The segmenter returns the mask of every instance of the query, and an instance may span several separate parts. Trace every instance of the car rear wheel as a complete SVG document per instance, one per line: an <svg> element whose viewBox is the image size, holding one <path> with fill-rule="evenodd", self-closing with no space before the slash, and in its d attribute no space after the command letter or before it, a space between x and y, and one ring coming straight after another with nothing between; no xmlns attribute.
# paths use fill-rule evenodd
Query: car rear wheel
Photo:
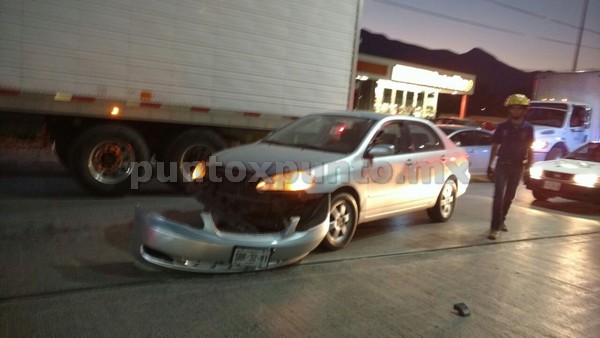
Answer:
<svg viewBox="0 0 600 338"><path fill-rule="evenodd" d="M343 248L349 244L356 230L358 217L358 210L356 202L353 196L348 193L339 193L332 196L329 220L330 221L329 230L321 244L322 247L328 250L338 250Z"/></svg>
<svg viewBox="0 0 600 338"><path fill-rule="evenodd" d="M436 222L445 222L449 220L452 215L455 208L457 187L456 182L449 178L444 184L438 196L437 201L434 207L427 209L427 212L430 219Z"/></svg>

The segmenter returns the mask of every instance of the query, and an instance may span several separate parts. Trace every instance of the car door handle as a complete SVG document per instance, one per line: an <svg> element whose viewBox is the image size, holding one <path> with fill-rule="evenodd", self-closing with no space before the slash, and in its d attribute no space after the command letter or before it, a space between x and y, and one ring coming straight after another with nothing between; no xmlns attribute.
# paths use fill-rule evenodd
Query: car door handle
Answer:
<svg viewBox="0 0 600 338"><path fill-rule="evenodd" d="M404 163L408 166L412 166L414 164L412 160L410 159L408 160Z"/></svg>
<svg viewBox="0 0 600 338"><path fill-rule="evenodd" d="M446 156L444 155L443 154L440 158L441 161L444 162L446 161Z"/></svg>

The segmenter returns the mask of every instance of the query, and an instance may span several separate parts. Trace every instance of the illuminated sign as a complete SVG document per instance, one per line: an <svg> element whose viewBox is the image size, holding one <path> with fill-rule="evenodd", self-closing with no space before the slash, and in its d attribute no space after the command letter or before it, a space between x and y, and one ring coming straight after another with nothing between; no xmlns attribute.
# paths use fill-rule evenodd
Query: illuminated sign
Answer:
<svg viewBox="0 0 600 338"><path fill-rule="evenodd" d="M430 70L401 65L398 64L393 67L391 79L394 81L409 83L445 90L456 91L466 93L472 91L474 84L474 80L465 78L458 75L452 75L440 74L439 72Z"/></svg>

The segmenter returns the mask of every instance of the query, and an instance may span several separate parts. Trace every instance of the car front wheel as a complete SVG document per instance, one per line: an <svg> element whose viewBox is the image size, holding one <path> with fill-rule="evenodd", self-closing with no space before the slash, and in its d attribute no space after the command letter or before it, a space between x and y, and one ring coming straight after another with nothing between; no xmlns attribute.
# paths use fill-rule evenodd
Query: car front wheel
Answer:
<svg viewBox="0 0 600 338"><path fill-rule="evenodd" d="M444 184L438 196L435 206L427 210L428 215L430 219L436 222L445 222L449 220L452 215L455 208L457 187L456 182L450 179L448 179Z"/></svg>
<svg viewBox="0 0 600 338"><path fill-rule="evenodd" d="M551 196L548 195L548 194L537 189L531 191L535 199L536 200L540 201L544 201L548 200Z"/></svg>
<svg viewBox="0 0 600 338"><path fill-rule="evenodd" d="M356 202L353 196L348 193L339 193L332 196L330 210L329 223L329 230L321 244L322 247L328 250L338 250L343 248L349 244L356 230L358 217L358 210Z"/></svg>

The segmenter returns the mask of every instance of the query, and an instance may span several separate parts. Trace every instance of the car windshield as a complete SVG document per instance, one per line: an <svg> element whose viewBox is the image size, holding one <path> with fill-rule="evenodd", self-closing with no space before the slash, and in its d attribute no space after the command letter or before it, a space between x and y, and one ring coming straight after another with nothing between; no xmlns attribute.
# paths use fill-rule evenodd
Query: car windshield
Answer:
<svg viewBox="0 0 600 338"><path fill-rule="evenodd" d="M527 121L534 125L556 127L560 127L563 125L566 113L566 111L562 110L535 107L531 107L528 111L526 117Z"/></svg>
<svg viewBox="0 0 600 338"><path fill-rule="evenodd" d="M595 162L600 163L600 143L589 143L577 149L569 154L564 158L578 160Z"/></svg>
<svg viewBox="0 0 600 338"><path fill-rule="evenodd" d="M325 115L314 115L300 119L264 138L261 142L288 146L340 153L349 153L355 150L370 128L373 124L374 120L364 118L343 116Z"/></svg>

